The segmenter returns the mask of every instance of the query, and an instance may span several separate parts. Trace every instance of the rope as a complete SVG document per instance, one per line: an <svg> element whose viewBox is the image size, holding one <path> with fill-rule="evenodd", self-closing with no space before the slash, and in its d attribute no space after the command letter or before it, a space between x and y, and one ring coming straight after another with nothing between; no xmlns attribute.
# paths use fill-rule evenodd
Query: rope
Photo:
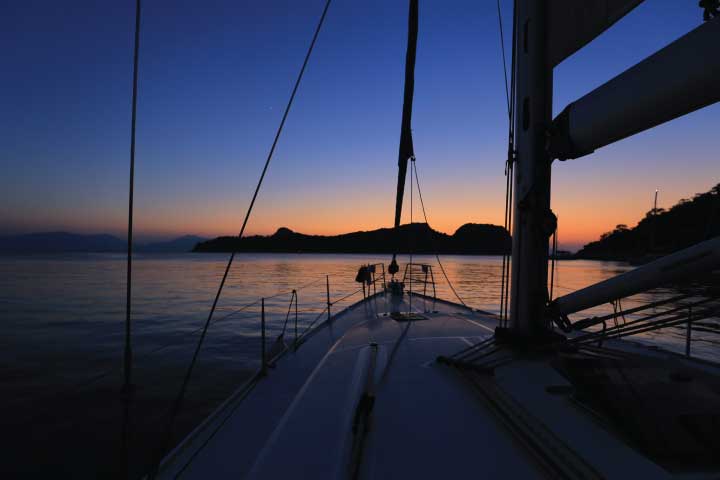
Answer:
<svg viewBox="0 0 720 480"><path fill-rule="evenodd" d="M468 307L464 300L460 297L449 278L440 259L439 255L435 252L435 256L442 273L444 277L447 282L449 287L455 296L458 300L463 306ZM419 177L417 171L416 162L413 161L412 166L413 170L415 170L415 181L417 182L417 186L418 194L424 218L426 224L429 226L429 222L424 204L420 186ZM412 169L411 172L412 175Z"/></svg>
<svg viewBox="0 0 720 480"><path fill-rule="evenodd" d="M163 446L159 453L158 460L149 478L156 478L162 454L167 448L171 440L173 424L181 408L185 393L214 312L216 308L236 253L234 249L230 256L212 305L191 361L182 383L180 391L174 404L168 425ZM331 0L327 0L301 68L296 80L291 94L267 157L261 174L251 200L238 235L238 239L242 238L260 189L281 134L310 57L312 53L331 2Z"/></svg>
<svg viewBox="0 0 720 480"><path fill-rule="evenodd" d="M622 318L624 324L628 323L625 317L625 313L622 306L621 299L618 299L617 302L618 307L620 311L620 314Z"/></svg>
<svg viewBox="0 0 720 480"><path fill-rule="evenodd" d="M123 414L121 438L121 456L123 463L123 476L127 478L129 471L129 459L130 409L132 389L132 358L131 317L132 295L132 251L133 229L134 191L134 181L136 134L138 75L140 37L141 5L141 0L136 0L134 44L133 67L132 107L131 120L130 160L128 207L127 254L126 289L125 343L123 364L124 372L124 382L122 387L123 405Z"/></svg>

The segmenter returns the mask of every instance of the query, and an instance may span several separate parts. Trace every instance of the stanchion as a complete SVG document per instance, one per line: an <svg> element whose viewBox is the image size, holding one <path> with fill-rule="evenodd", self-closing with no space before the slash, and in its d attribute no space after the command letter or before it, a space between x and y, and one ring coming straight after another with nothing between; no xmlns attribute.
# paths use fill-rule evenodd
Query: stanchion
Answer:
<svg viewBox="0 0 720 480"><path fill-rule="evenodd" d="M328 321L330 320L331 316L331 309L330 294L329 279L329 275L327 275L326 278L326 284L327 304L327 317Z"/></svg>

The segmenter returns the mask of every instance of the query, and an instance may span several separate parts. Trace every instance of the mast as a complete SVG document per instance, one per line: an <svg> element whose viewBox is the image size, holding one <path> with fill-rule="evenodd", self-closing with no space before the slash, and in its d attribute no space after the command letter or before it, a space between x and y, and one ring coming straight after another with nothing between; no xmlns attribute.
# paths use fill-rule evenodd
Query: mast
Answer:
<svg viewBox="0 0 720 480"><path fill-rule="evenodd" d="M512 253L511 292L511 327L518 335L527 336L540 333L545 327L543 312L548 299L547 279L549 238L555 229L556 218L550 209L551 159L546 149L546 133L552 122L552 66L547 53L547 35L546 0L516 0L517 22L514 30L516 50L516 80L513 98L516 103L515 128L516 161L514 187L516 193L513 205L514 213Z"/></svg>
<svg viewBox="0 0 720 480"><path fill-rule="evenodd" d="M410 0L408 18L408 37L406 55L404 91L398 161L398 176L396 196L396 205L394 221L394 225L396 240L395 251L388 269L389 273L394 276L399 270L396 259L396 255L400 245L399 236L399 229L401 220L404 192L408 161L414 158L414 150L411 126L412 118L412 110L414 91L414 78L418 29L418 0Z"/></svg>
<svg viewBox="0 0 720 480"><path fill-rule="evenodd" d="M662 280L668 281L687 269L699 258L715 259L717 243L703 244L632 272L592 286L547 304L547 265L549 238L555 229L557 220L550 208L551 162L554 158L562 160L582 157L597 149L719 101L720 89L716 88L720 74L720 61L712 49L720 29L720 18L709 16L705 23L566 107L556 119L552 121L552 68L577 51L642 2L635 0L516 0L517 22L515 26L516 60L514 101L516 106L515 125L516 164L511 299L511 323L513 331L522 336L537 336L549 327L550 317L570 313L638 292L640 287L649 288ZM604 12L604 15L591 15L587 12Z"/></svg>

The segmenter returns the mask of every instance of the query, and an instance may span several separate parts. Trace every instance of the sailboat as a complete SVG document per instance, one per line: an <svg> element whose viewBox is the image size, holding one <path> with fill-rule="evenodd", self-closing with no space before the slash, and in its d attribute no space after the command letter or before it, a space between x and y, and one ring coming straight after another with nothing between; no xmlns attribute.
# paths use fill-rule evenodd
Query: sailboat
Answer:
<svg viewBox="0 0 720 480"><path fill-rule="evenodd" d="M357 278L368 291L362 300L332 315L329 295L326 318L292 342L276 342L266 349L264 336L261 369L156 464L148 478L464 478L471 475L486 478L716 478L720 473L720 435L720 365L630 342L627 337L653 329L688 324L714 314L708 302L685 295L683 307L653 310L678 298L663 300L606 316L571 321L572 314L720 267L720 238L711 239L602 282L553 299L549 293L549 242L558 222L550 208L551 172L555 160L571 160L720 100L720 59L713 49L720 34L720 20L710 13L704 24L568 106L552 119L553 69L640 4L642 0L514 0L506 226L512 227L512 254L503 264L503 305L499 316L435 297L432 266L410 263L402 269L395 254L386 265L362 265ZM419 3L410 0L408 38L395 223L399 227L408 164L412 178L414 157L411 124ZM328 8L327 3L303 66L304 70ZM633 321L617 321L627 313L641 315Z"/></svg>

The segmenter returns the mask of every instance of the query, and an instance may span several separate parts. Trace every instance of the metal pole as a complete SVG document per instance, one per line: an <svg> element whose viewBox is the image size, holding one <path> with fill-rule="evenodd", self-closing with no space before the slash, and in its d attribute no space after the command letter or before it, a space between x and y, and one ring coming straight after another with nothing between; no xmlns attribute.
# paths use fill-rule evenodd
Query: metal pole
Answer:
<svg viewBox="0 0 720 480"><path fill-rule="evenodd" d="M410 274L408 278L409 278L409 299L408 304L409 306L408 313L412 313L412 296L413 292L412 287L413 274L412 253L410 256L409 270ZM411 176L412 174L412 169L411 171ZM412 181L411 184L412 186Z"/></svg>
<svg viewBox="0 0 720 480"><path fill-rule="evenodd" d="M327 317L328 321L330 321L331 315L331 307L330 294L329 279L329 275L326 275L326 285L327 305Z"/></svg>
<svg viewBox="0 0 720 480"><path fill-rule="evenodd" d="M297 345L298 335L298 298L297 291L294 290L295 298L295 345Z"/></svg>
<svg viewBox="0 0 720 480"><path fill-rule="evenodd" d="M653 252L655 249L656 238L657 232L657 218L656 220L657 211L658 189L656 189L654 196L653 209L651 213L651 218L650 241L650 252Z"/></svg>
<svg viewBox="0 0 720 480"><path fill-rule="evenodd" d="M266 337L265 312L265 308L264 297L261 300L261 371L264 375L266 372L266 353L265 349Z"/></svg>
<svg viewBox="0 0 720 480"><path fill-rule="evenodd" d="M686 356L691 357L691 345L692 323L692 306L688 306L688 317L686 333Z"/></svg>
<svg viewBox="0 0 720 480"><path fill-rule="evenodd" d="M425 272L423 290L423 294L426 295L427 295L427 285L428 275L428 271L426 270Z"/></svg>
<svg viewBox="0 0 720 480"><path fill-rule="evenodd" d="M552 238L552 250L551 269L550 276L551 274L550 282L549 299L551 300L553 299L553 295L555 275L555 270L557 258L557 226Z"/></svg>
<svg viewBox="0 0 720 480"><path fill-rule="evenodd" d="M412 313L412 298L413 292L412 288L413 278L413 257L412 253L413 249L412 241L413 241L412 233L412 229L410 231L410 250L409 263L410 267L409 288L409 312L407 313ZM413 221L413 183L414 185L413 177L413 173L414 169L412 164L411 166L410 173L410 225L412 228ZM411 162L415 162L414 158L411 158Z"/></svg>
<svg viewBox="0 0 720 480"><path fill-rule="evenodd" d="M433 299L435 300L437 299L435 282L434 280L434 276L432 268L430 268L431 282L432 282L433 290Z"/></svg>
<svg viewBox="0 0 720 480"><path fill-rule="evenodd" d="M516 49L516 81L513 100L516 104L515 127L517 158L514 183L511 294L511 324L514 331L524 336L530 336L547 328L542 315L548 296L548 249L550 236L555 229L556 219L550 208L551 159L546 150L547 134L552 121L552 68L547 55L546 10L549 2L534 0L518 0L516 4L517 12L517 24L514 32Z"/></svg>

